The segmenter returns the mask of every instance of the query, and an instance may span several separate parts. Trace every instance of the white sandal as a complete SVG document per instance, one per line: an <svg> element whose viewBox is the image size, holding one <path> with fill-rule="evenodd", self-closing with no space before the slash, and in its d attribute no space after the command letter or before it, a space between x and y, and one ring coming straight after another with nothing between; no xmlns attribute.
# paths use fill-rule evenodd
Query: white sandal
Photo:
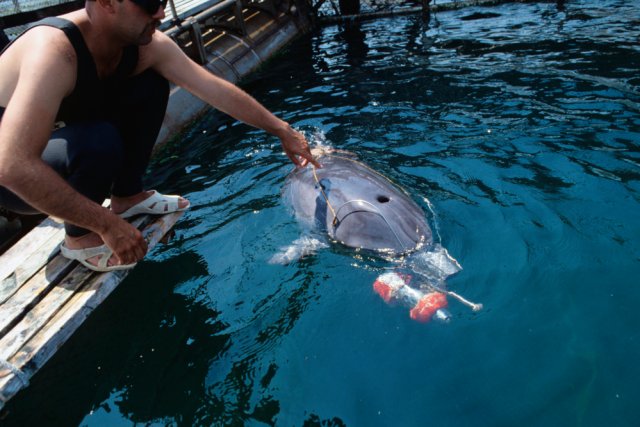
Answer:
<svg viewBox="0 0 640 427"><path fill-rule="evenodd" d="M172 195L165 195L161 194L155 190L151 190L152 194L151 196L118 215L122 218L125 219L138 215L143 214L162 215L187 210L190 206L189 202L186 207L181 208L179 206L179 202L180 196Z"/></svg>
<svg viewBox="0 0 640 427"><path fill-rule="evenodd" d="M105 245L81 249L69 249L63 243L60 247L62 255L69 259L78 261L83 265L91 270L101 272L106 272L133 268L137 263L122 265L115 265L109 266L108 261L114 253ZM89 263L87 260L94 257L100 257L97 265Z"/></svg>

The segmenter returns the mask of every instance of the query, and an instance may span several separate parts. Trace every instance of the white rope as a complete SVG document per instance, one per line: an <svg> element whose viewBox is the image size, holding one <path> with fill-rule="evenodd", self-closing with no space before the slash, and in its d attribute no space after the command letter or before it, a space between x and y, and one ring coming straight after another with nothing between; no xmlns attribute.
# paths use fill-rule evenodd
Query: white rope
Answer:
<svg viewBox="0 0 640 427"><path fill-rule="evenodd" d="M432 215L434 228L437 238L437 242L441 244L442 244L442 240L440 232L438 219L434 208L431 202L427 197L423 197L423 199L426 203L428 207L428 208Z"/></svg>
<svg viewBox="0 0 640 427"><path fill-rule="evenodd" d="M483 309L483 304L479 303L474 303L466 299L460 295L452 291L446 290L434 285L427 282L426 284L428 288L447 295L457 300L463 304L471 308L473 312L477 312Z"/></svg>

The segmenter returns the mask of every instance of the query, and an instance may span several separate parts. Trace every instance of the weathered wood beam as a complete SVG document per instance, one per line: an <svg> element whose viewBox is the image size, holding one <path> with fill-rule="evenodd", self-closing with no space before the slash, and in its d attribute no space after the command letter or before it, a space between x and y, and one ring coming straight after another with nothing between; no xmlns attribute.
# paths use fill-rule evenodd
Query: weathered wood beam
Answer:
<svg viewBox="0 0 640 427"><path fill-rule="evenodd" d="M20 390L28 385L28 381L68 339L97 306L117 287L131 270L121 270L105 273L96 273L79 264L69 272L63 273L78 263L64 259L59 253L27 281L21 290L5 303L11 305L14 301L25 310L16 324L0 338L0 408ZM133 221L134 226L143 226L143 235L150 249L154 247L179 219L183 211L156 217L141 217ZM40 295L39 300L30 306L24 305L23 296L29 289ZM19 311L9 308L5 311L13 316Z"/></svg>

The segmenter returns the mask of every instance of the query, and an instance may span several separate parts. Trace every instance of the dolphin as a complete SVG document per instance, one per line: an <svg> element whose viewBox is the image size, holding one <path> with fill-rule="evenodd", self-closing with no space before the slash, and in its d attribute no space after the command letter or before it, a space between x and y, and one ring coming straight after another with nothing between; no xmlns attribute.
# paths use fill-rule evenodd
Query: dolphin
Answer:
<svg viewBox="0 0 640 427"><path fill-rule="evenodd" d="M435 294L450 295L478 311L482 305L470 303L458 295L445 289L445 278L461 270L459 263L438 243L434 243L432 230L427 221L425 213L411 198L408 194L389 179L358 160L353 153L319 145L312 150L314 157L322 164L322 168L308 167L294 169L287 177L282 191L283 199L292 209L297 220L314 233L300 238L271 258L270 263L287 264L329 245L319 237L325 235L334 242L359 250L368 250L400 261L404 269L409 270L411 274L396 273L393 277L386 273L380 276L374 284L375 291L388 302L401 297L414 307L410 315L416 320L428 321L433 315L446 322L451 317L444 309L446 303L439 299L437 304L425 296ZM433 292L425 292L408 285L412 273L422 278L419 287Z"/></svg>
<svg viewBox="0 0 640 427"><path fill-rule="evenodd" d="M316 226L332 239L349 247L396 254L410 253L424 246L432 244L432 232L420 207L402 190L385 177L357 160L349 153L322 148L314 150L314 154L322 164L323 168L317 169L312 167L295 169L287 178L283 191L284 198L293 209L298 220L309 226Z"/></svg>

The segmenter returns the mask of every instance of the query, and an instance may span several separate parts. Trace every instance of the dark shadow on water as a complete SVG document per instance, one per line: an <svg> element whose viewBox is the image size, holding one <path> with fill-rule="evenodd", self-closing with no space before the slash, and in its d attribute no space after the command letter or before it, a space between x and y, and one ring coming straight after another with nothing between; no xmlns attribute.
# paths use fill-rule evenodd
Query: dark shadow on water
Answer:
<svg viewBox="0 0 640 427"><path fill-rule="evenodd" d="M263 326L259 328L247 327L238 328L231 334L232 340L225 355L218 360L214 360L209 367L209 376L206 380L208 397L206 404L199 409L198 425L253 425L257 422L273 426L278 425L276 421L281 412L282 403L273 396L273 387L272 382L279 370L281 363L287 364L287 355L284 360L275 357L269 349L276 343L289 334L314 298L318 285L318 279L308 267L316 263L312 258L300 260L300 270L290 279L298 284L293 290L275 302L268 311L260 314ZM245 321L245 325L253 321Z"/></svg>
<svg viewBox="0 0 640 427"><path fill-rule="evenodd" d="M10 401L3 412L2 426L32 426L109 425L126 422L145 424L156 423L185 426L200 425L243 425L250 421L274 425L283 405L270 394L271 383L278 370L280 361L264 352L291 331L314 298L318 281L310 268L316 261L313 257L300 261L299 269L292 279L300 285L277 300L272 309L259 315L271 319L258 329L241 327L238 331L218 319L219 313L210 307L206 284L210 274L205 261L191 251L172 256L166 261L142 262L111 295L89 317L71 338L32 380L30 386ZM324 420L311 414L304 425L342 425L339 419ZM186 295L175 290L184 287L176 284L186 284ZM208 382L210 376L220 380Z"/></svg>
<svg viewBox="0 0 640 427"><path fill-rule="evenodd" d="M338 417L334 417L329 419L321 419L318 415L314 414L310 414L304 422L303 427L342 427L348 425Z"/></svg>
<svg viewBox="0 0 640 427"><path fill-rule="evenodd" d="M30 386L9 402L4 411L5 417L1 422L2 426L21 426L34 425L61 426L78 425L91 412L116 410L129 420L143 423L160 420L180 420L180 425L193 425L191 418L201 404L205 392L202 380L207 374L210 360L223 352L228 343L229 337L218 332L227 326L215 320L218 314L204 303L173 292L174 284L208 275L206 265L194 253L184 253L171 258L171 262L151 262L140 264L100 307L96 309L70 339L32 380Z"/></svg>
<svg viewBox="0 0 640 427"><path fill-rule="evenodd" d="M484 19L498 18L502 16L501 14L489 12L476 12L469 15L465 15L459 19L463 21L468 21Z"/></svg>
<svg viewBox="0 0 640 427"><path fill-rule="evenodd" d="M362 65L368 54L369 49L366 40L366 33L362 30L360 25L356 23L349 23L344 27L343 31L338 34L338 40L344 42L346 50L346 57L347 63L353 67L358 67Z"/></svg>

